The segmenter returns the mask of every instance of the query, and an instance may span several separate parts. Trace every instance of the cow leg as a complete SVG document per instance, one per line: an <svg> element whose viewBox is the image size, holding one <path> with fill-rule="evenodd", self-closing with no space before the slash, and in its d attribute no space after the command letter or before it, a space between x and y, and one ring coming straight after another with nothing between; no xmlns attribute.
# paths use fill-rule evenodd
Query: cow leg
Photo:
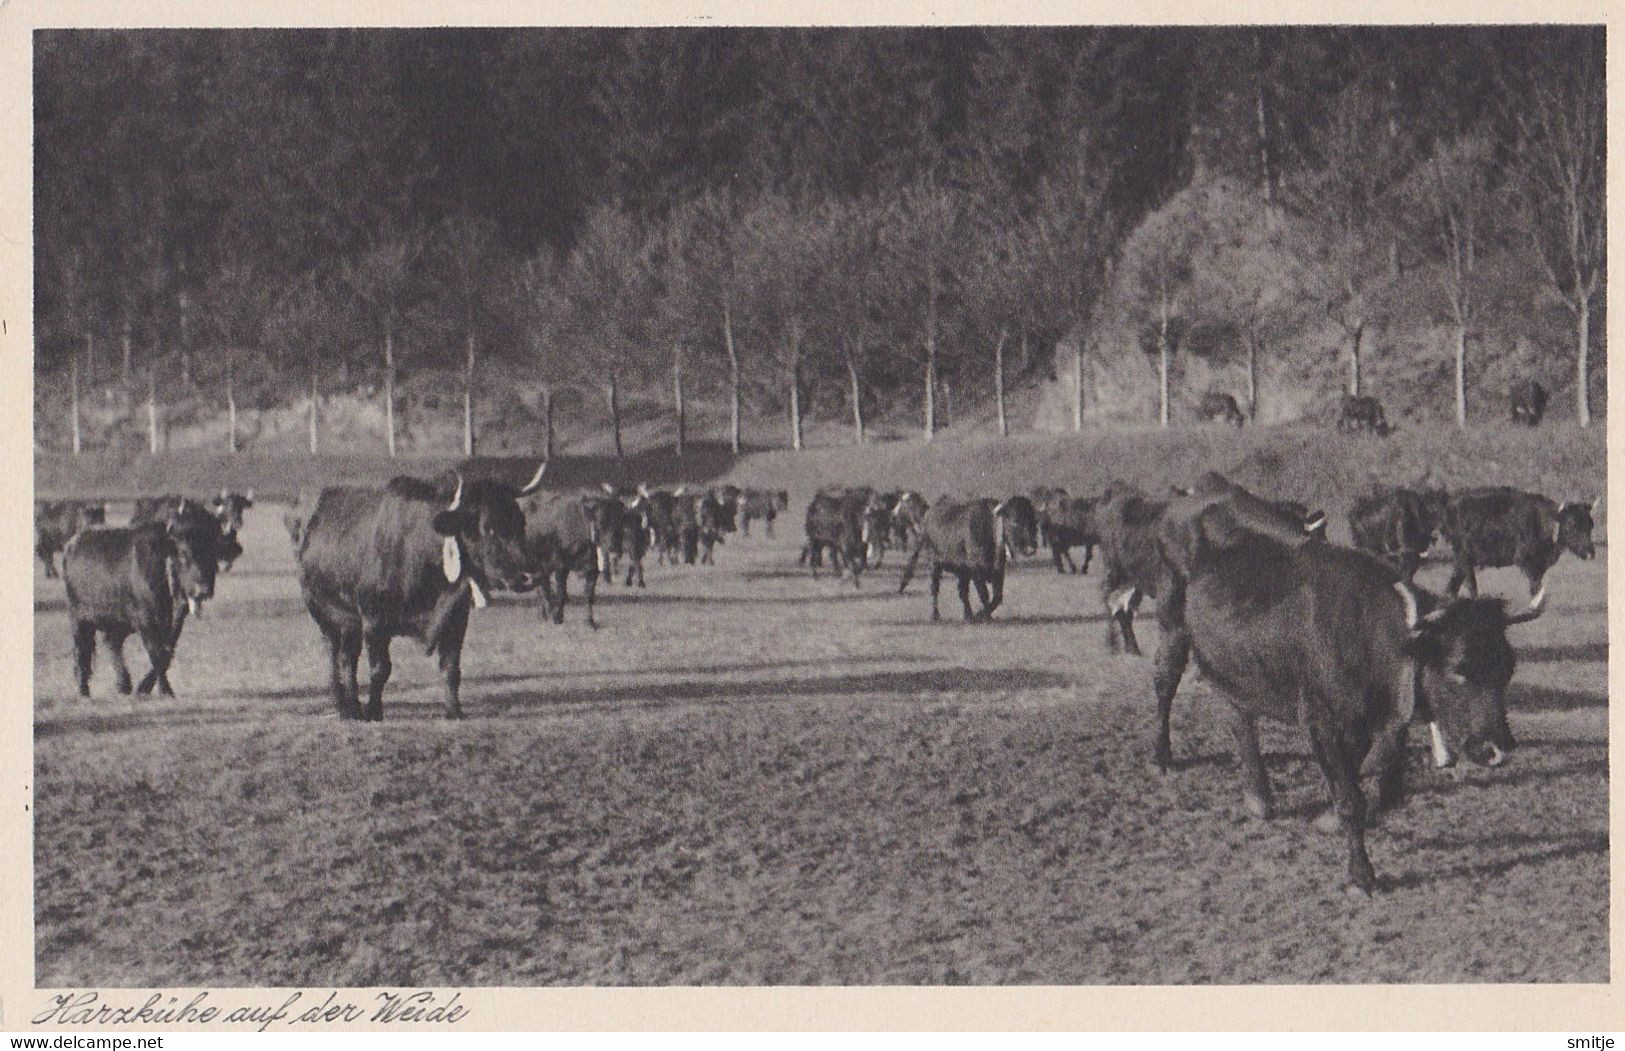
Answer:
<svg viewBox="0 0 1625 1051"><path fill-rule="evenodd" d="M971 575L966 569L956 569L958 594L962 604L963 618L967 622L975 619L969 599Z"/></svg>
<svg viewBox="0 0 1625 1051"><path fill-rule="evenodd" d="M1268 820L1273 814L1273 795L1260 752L1255 715L1232 705L1228 717L1243 772L1243 804L1248 813L1261 820Z"/></svg>
<svg viewBox="0 0 1625 1051"><path fill-rule="evenodd" d="M331 692L340 717L344 719L358 719L363 716L358 697L357 668L361 647L360 633L348 633L337 630L329 631L324 630L330 650L330 680Z"/></svg>
<svg viewBox="0 0 1625 1051"><path fill-rule="evenodd" d="M438 648L438 659L443 681L445 715L446 719L462 719L463 713L460 703L461 658L470 612L469 604L464 603L448 617Z"/></svg>
<svg viewBox="0 0 1625 1051"><path fill-rule="evenodd" d="M91 621L79 621L74 624L73 639L76 684L79 696L85 698L90 696L89 685L95 647L96 629ZM125 688L119 692L128 692L128 672L125 676Z"/></svg>
<svg viewBox="0 0 1625 1051"><path fill-rule="evenodd" d="M1087 574L1092 560L1094 549L1094 544L1085 544L1084 547L1085 554L1083 563L1079 571L1082 574Z"/></svg>
<svg viewBox="0 0 1625 1051"><path fill-rule="evenodd" d="M765 530L767 538L772 538L774 534L774 520L777 515L770 514L765 517Z"/></svg>
<svg viewBox="0 0 1625 1051"><path fill-rule="evenodd" d="M1528 586L1531 601L1541 588L1545 574L1544 570L1533 567L1522 567Z"/></svg>
<svg viewBox="0 0 1625 1051"><path fill-rule="evenodd" d="M1408 584L1414 584L1414 577L1420 566L1421 558L1419 553L1408 550L1400 551L1396 561L1397 568L1403 580Z"/></svg>
<svg viewBox="0 0 1625 1051"><path fill-rule="evenodd" d="M555 593L551 613L552 622L556 625L563 624L564 611L567 600L567 586L569 570L565 567L555 571L554 576Z"/></svg>
<svg viewBox="0 0 1625 1051"><path fill-rule="evenodd" d="M1475 570L1471 562L1458 560L1446 588L1447 593L1453 597L1459 593L1464 584L1468 589L1470 597L1476 598L1478 594L1478 588Z"/></svg>
<svg viewBox="0 0 1625 1051"><path fill-rule="evenodd" d="M361 718L367 721L383 721L383 692L392 671L392 663L390 657L390 636L376 631L368 631L363 635L369 668L369 687L368 702Z"/></svg>
<svg viewBox="0 0 1625 1051"><path fill-rule="evenodd" d="M168 625L158 627L149 626L142 628L140 634L151 663L149 671L136 686L136 694L143 696L150 694L155 684L159 685L161 695L173 697L173 692L169 689L166 674L172 655L169 640Z"/></svg>
<svg viewBox="0 0 1625 1051"><path fill-rule="evenodd" d="M129 631L120 630L112 632L107 632L105 636L115 677L115 690L122 695L128 695L133 691L132 678L124 659L123 648Z"/></svg>
<svg viewBox="0 0 1625 1051"><path fill-rule="evenodd" d="M1063 565L1063 560L1065 553L1063 549L1059 544L1052 541L1051 548L1053 564L1057 574L1064 575L1066 571Z"/></svg>
<svg viewBox="0 0 1625 1051"><path fill-rule="evenodd" d="M1171 713L1172 703L1187 665L1191 647L1191 637L1189 631L1181 626L1165 632L1154 658L1153 686L1157 704L1158 723L1153 748L1152 763L1159 772L1166 773L1174 768L1171 746Z"/></svg>
<svg viewBox="0 0 1625 1051"><path fill-rule="evenodd" d="M1004 595L1005 573L1005 566L999 565L991 573L991 604L984 600L988 617L1001 606Z"/></svg>
<svg viewBox="0 0 1625 1051"><path fill-rule="evenodd" d="M1399 807L1404 801L1406 793L1405 758L1409 725L1401 723L1378 734L1375 740L1371 764L1376 770L1376 795L1370 809L1370 820L1373 824L1385 813Z"/></svg>
<svg viewBox="0 0 1625 1051"><path fill-rule="evenodd" d="M1300 702L1300 713L1308 727L1312 751L1327 780L1337 823L1346 838L1348 856L1348 888L1368 896L1376 887L1376 878L1366 850L1364 834L1367 804L1359 783L1359 769L1371 742L1369 734L1353 728L1337 728L1323 698L1304 697Z"/></svg>
<svg viewBox="0 0 1625 1051"><path fill-rule="evenodd" d="M976 619L986 622L991 620L992 608L989 585L985 575L979 572L971 574L971 579L975 587L978 599L981 604L981 610L977 615Z"/></svg>
<svg viewBox="0 0 1625 1051"><path fill-rule="evenodd" d="M932 605L932 622L940 621L939 596L944 567L939 563L934 562L931 569L930 590Z"/></svg>
<svg viewBox="0 0 1625 1051"><path fill-rule="evenodd" d="M587 622L589 627L596 630L598 626L595 619L594 608L596 590L599 574L597 567L593 566L587 570L585 584L585 595L587 607Z"/></svg>
<svg viewBox="0 0 1625 1051"><path fill-rule="evenodd" d="M44 566L44 575L48 578L58 578L58 573L53 552L44 548L36 547L36 554Z"/></svg>

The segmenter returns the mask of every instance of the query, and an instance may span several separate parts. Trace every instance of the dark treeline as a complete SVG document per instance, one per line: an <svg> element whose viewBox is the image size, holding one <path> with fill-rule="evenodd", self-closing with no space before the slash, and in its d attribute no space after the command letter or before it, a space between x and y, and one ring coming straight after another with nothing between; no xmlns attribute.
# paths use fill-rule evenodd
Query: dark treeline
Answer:
<svg viewBox="0 0 1625 1051"><path fill-rule="evenodd" d="M1215 244L1247 240L1246 223L1193 244L1194 224L1149 232L1141 222L1195 182L1223 186L1259 209L1259 229L1287 237L1309 293L1348 330L1354 390L1369 279L1407 254L1437 261L1464 350L1474 322L1474 260L1495 251L1522 253L1573 315L1582 419L1591 319L1602 295L1602 29L1237 28L1187 29L49 31L35 35L37 369L141 396L284 404L327 391L378 387L393 413L395 384L432 370L465 375L468 443L473 443L477 378L491 368L545 387L601 392L608 413L625 392L659 383L680 406L685 382L757 407L788 408L794 435L809 400L840 406L861 433L865 414L914 405L931 433L943 384L957 376L1036 367L1057 339L1095 325L1127 270L1144 298L1144 328L1166 353L1177 288ZM1239 325L1257 333L1271 297L1255 289Z"/></svg>

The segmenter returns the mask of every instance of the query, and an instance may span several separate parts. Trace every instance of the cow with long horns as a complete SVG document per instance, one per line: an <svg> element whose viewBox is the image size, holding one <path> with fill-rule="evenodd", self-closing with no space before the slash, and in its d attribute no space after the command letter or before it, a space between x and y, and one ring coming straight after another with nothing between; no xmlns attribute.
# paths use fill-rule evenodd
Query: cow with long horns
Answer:
<svg viewBox="0 0 1625 1051"><path fill-rule="evenodd" d="M465 480L459 473L452 492L418 478L396 477L382 490L336 487L323 490L302 526L299 547L300 581L305 602L330 650L332 696L342 719L382 720L382 693L391 671L390 644L395 637L412 637L438 658L443 681L446 717L460 718L461 655L471 608L485 606L487 589L527 590L535 584L524 551L525 519L518 500L538 490L547 466L546 461L522 488L494 480ZM358 697L357 664L365 646L370 668L368 703L363 709Z"/></svg>
<svg viewBox="0 0 1625 1051"><path fill-rule="evenodd" d="M1501 599L1439 599L1400 580L1396 569L1366 552L1266 535L1250 528L1230 502L1169 508L1162 529L1165 556L1178 570L1169 578L1181 615L1166 620L1153 680L1159 708L1167 708L1190 657L1230 703L1229 723L1242 764L1244 808L1260 819L1271 816L1272 796L1255 728L1259 716L1302 726L1330 790L1332 808L1317 825L1341 829L1347 844L1349 887L1369 895L1377 881L1364 844L1368 805L1359 783L1362 764L1369 753L1378 779L1373 809L1379 813L1397 806L1404 796L1406 728L1417 717L1431 723L1436 741L1487 767L1502 763L1511 744L1504 696L1516 663L1505 629L1541 615L1544 592L1524 612L1509 616Z"/></svg>

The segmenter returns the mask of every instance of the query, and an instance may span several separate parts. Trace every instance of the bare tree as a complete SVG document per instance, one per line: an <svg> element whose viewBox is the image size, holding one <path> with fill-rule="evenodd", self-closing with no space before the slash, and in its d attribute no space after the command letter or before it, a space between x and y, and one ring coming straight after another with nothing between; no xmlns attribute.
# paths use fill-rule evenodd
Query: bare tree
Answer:
<svg viewBox="0 0 1625 1051"><path fill-rule="evenodd" d="M559 281L558 264L552 253L544 249L541 253L516 264L509 285L510 303L516 326L527 342L541 386L541 403L544 433L544 458L552 459L556 441L554 406L558 388L576 377L576 373L564 363L569 351L560 344L566 307Z"/></svg>
<svg viewBox="0 0 1625 1051"><path fill-rule="evenodd" d="M495 226L487 219L458 215L441 222L430 234L431 250L427 261L434 276L440 299L439 319L460 339L464 348L463 390L463 454L467 457L475 456L477 435L475 398L478 334L487 326L490 309L491 271L503 269L495 259Z"/></svg>
<svg viewBox="0 0 1625 1051"><path fill-rule="evenodd" d="M1554 37L1540 55L1525 90L1516 94L1512 113L1519 129L1516 177L1525 232L1549 280L1573 315L1576 327L1576 396L1579 425L1590 426L1590 337L1592 306L1605 281L1607 244L1604 207L1606 109L1602 50L1572 30L1550 30Z"/></svg>
<svg viewBox="0 0 1625 1051"><path fill-rule="evenodd" d="M764 357L782 377L787 391L788 418L792 449L801 450L804 444L803 400L809 323L817 306L818 267L806 244L813 228L806 212L787 199L771 196L745 213L742 234L745 251L741 253L749 283L745 289L753 326L762 335L758 342Z"/></svg>
<svg viewBox="0 0 1625 1051"><path fill-rule="evenodd" d="M341 271L342 282L370 315L382 342L383 362L383 383L386 449L391 457L397 456L397 440L395 388L398 376L397 337L404 327L418 295L417 282L419 263L427 243L426 235L419 229L408 229L379 237L355 260L345 262Z"/></svg>
<svg viewBox="0 0 1625 1051"><path fill-rule="evenodd" d="M958 292L957 265L967 219L967 207L962 195L928 179L902 189L885 244L893 270L899 276L898 293L918 319L924 371L923 434L926 441L932 440L937 429L937 392L941 371L941 348L939 344L943 315Z"/></svg>
<svg viewBox="0 0 1625 1051"><path fill-rule="evenodd" d="M1441 287L1453 323L1455 414L1458 427L1467 426L1466 358L1468 345L1479 307L1480 261L1491 236L1496 197L1491 181L1491 143L1482 136L1467 136L1442 146L1414 173L1408 191L1421 230L1442 263Z"/></svg>
<svg viewBox="0 0 1625 1051"><path fill-rule="evenodd" d="M1150 333L1157 351L1158 421L1163 428L1169 426L1171 413L1171 371L1176 333L1188 323L1193 277L1191 262L1196 247L1209 236L1205 224L1206 211L1189 195L1151 214L1124 243L1122 269L1127 279L1122 286L1128 297L1126 310L1137 331Z"/></svg>
<svg viewBox="0 0 1625 1051"><path fill-rule="evenodd" d="M816 262L814 294L818 302L814 336L827 353L831 364L843 372L848 386L855 444L865 443L867 427L864 409L866 375L869 366L872 320L878 299L880 236L887 219L885 206L875 199L835 200L827 201L808 216L805 251Z"/></svg>

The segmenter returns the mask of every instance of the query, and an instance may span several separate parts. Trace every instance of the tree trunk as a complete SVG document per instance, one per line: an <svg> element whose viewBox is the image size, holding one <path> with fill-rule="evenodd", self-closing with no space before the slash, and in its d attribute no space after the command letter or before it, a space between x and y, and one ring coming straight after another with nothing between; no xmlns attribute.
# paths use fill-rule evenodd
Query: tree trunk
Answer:
<svg viewBox="0 0 1625 1051"><path fill-rule="evenodd" d="M792 448L799 453L803 448L803 423L800 399L801 377L801 334L798 322L792 322L790 337L790 384L789 399Z"/></svg>
<svg viewBox="0 0 1625 1051"><path fill-rule="evenodd" d="M474 386L476 363L476 342L474 333L466 333L466 362L463 407L463 456L471 458L476 454L476 437L474 419Z"/></svg>
<svg viewBox="0 0 1625 1051"><path fill-rule="evenodd" d="M929 443L934 437L936 426L936 412L935 395L937 375L937 351L935 338L936 322L936 286L933 274L928 290L925 340L926 346L925 393L924 412L924 439Z"/></svg>
<svg viewBox="0 0 1625 1051"><path fill-rule="evenodd" d="M944 379L942 382L943 402L942 424L944 428L952 427L954 418L953 391L951 380Z"/></svg>
<svg viewBox="0 0 1625 1051"><path fill-rule="evenodd" d="M80 411L80 367L76 358L71 364L71 403L70 410L71 432L71 450L73 455L78 456L82 450L81 420Z"/></svg>
<svg viewBox="0 0 1625 1051"><path fill-rule="evenodd" d="M554 454L555 437L553 407L554 396L551 387L544 387L543 392L544 439L544 460L551 461Z"/></svg>
<svg viewBox="0 0 1625 1051"><path fill-rule="evenodd" d="M1081 433L1083 429L1085 402L1084 389L1084 369L1083 365L1084 357L1082 342L1074 345L1073 368L1074 389L1073 406L1073 428L1075 433Z"/></svg>
<svg viewBox="0 0 1625 1051"><path fill-rule="evenodd" d="M178 297L181 380L183 386L190 387L192 383L189 332L189 297L185 292L181 292Z"/></svg>
<svg viewBox="0 0 1625 1051"><path fill-rule="evenodd" d="M395 400L394 395L395 373L395 361L393 347L393 330L385 330L385 369L384 384L385 406L386 440L388 455L393 459L397 454L397 448L395 424Z"/></svg>
<svg viewBox="0 0 1625 1051"><path fill-rule="evenodd" d="M1466 325L1457 322L1455 338L1456 345L1455 358L1455 386L1456 420L1458 427L1465 428L1467 420L1467 410L1465 376L1465 366L1467 335Z"/></svg>
<svg viewBox="0 0 1625 1051"><path fill-rule="evenodd" d="M617 460L624 459L624 451L622 435L618 393L618 378L612 371L606 390L612 425L615 453Z"/></svg>
<svg viewBox="0 0 1625 1051"><path fill-rule="evenodd" d="M122 324L122 370L124 383L127 389L132 380L132 324L127 317Z"/></svg>
<svg viewBox="0 0 1625 1051"><path fill-rule="evenodd" d="M314 359L311 364L310 379L309 420L309 451L312 456L317 455L319 448L319 388L318 383L319 373Z"/></svg>
<svg viewBox="0 0 1625 1051"><path fill-rule="evenodd" d="M1262 33L1254 31L1255 57L1255 111L1263 198L1266 206L1272 205L1274 198L1274 176L1265 91L1266 85L1264 53L1264 43Z"/></svg>
<svg viewBox="0 0 1625 1051"><path fill-rule="evenodd" d="M1255 333L1249 335L1248 342L1247 369L1248 418L1256 422L1259 410L1258 399L1258 358L1262 342L1261 338Z"/></svg>
<svg viewBox="0 0 1625 1051"><path fill-rule="evenodd" d="M737 456L741 451L741 419L742 399L740 362L733 338L729 305L725 300L723 307L723 331L725 348L729 361L729 373L731 404L730 431L730 444L732 453Z"/></svg>
<svg viewBox="0 0 1625 1051"><path fill-rule="evenodd" d="M847 362L847 368L850 382L854 432L854 444L861 446L866 441L865 424L861 400L861 377L855 361L849 354Z"/></svg>
<svg viewBox="0 0 1625 1051"><path fill-rule="evenodd" d="M1170 415L1169 347L1168 332L1170 320L1167 296L1164 291L1161 298L1161 308L1158 337L1159 351L1159 420L1161 427L1169 427Z"/></svg>
<svg viewBox="0 0 1625 1051"><path fill-rule="evenodd" d="M673 378L676 431L675 452L680 457L686 452L686 412L683 383L683 365L681 348L674 348Z"/></svg>
<svg viewBox="0 0 1625 1051"><path fill-rule="evenodd" d="M237 433L237 405L234 392L234 366L232 353L228 350L226 361L226 373L225 377L228 414L228 452L234 454L238 452Z"/></svg>
<svg viewBox="0 0 1625 1051"><path fill-rule="evenodd" d="M1350 362L1349 393L1357 398L1362 392L1362 345L1364 321L1362 320L1354 325L1350 332Z"/></svg>
<svg viewBox="0 0 1625 1051"><path fill-rule="evenodd" d="M1576 390L1579 425L1585 429L1591 425L1592 419L1589 404L1589 338L1590 316L1589 296L1583 294L1579 297L1579 304L1577 312L1577 333L1578 345Z"/></svg>
<svg viewBox="0 0 1625 1051"><path fill-rule="evenodd" d="M1007 329L1001 327L994 351L996 405L998 428L1001 437L1008 437L1009 431L1006 400L1004 358L1004 349L1007 338Z"/></svg>
<svg viewBox="0 0 1625 1051"><path fill-rule="evenodd" d="M87 383L94 387L97 377L94 344L94 335L88 331L85 335L85 373L84 377Z"/></svg>
<svg viewBox="0 0 1625 1051"><path fill-rule="evenodd" d="M157 406L155 374L156 370L154 366L148 370L148 395L149 449L154 456L160 452L159 420Z"/></svg>

